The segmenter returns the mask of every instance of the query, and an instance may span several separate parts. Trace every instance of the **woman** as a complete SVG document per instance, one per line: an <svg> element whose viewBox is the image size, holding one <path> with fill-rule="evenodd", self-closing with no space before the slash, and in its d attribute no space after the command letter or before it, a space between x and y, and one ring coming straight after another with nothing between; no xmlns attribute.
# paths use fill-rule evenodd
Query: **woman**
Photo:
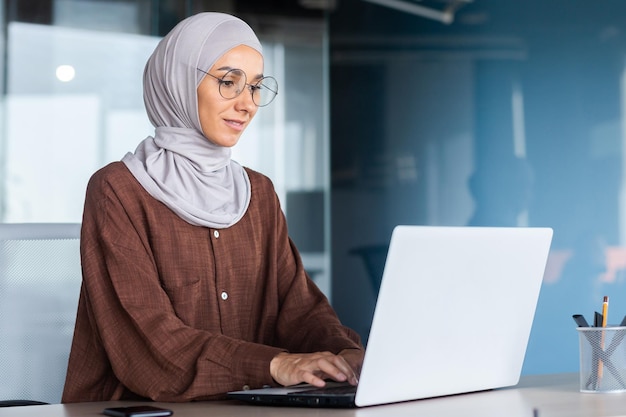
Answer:
<svg viewBox="0 0 626 417"><path fill-rule="evenodd" d="M136 151L94 173L87 188L81 236L83 279L74 337L62 402L147 398L160 401L185 401L219 398L227 391L271 385L289 385L305 382L323 387L325 378L356 383L363 352L358 336L340 323L325 297L306 275L299 254L287 234L286 222L270 179L230 160L231 150L259 108L273 99L277 88L272 77L264 77L261 45L250 27L238 18L220 13L200 13L179 23L157 46L144 71L144 101L156 134L140 143Z"/></svg>

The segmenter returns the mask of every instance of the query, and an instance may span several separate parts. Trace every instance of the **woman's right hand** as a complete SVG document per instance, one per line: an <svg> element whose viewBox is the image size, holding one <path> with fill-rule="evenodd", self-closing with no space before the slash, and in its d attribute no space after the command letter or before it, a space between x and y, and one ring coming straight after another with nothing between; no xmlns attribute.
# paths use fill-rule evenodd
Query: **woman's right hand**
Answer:
<svg viewBox="0 0 626 417"><path fill-rule="evenodd" d="M270 373L274 380L281 385L286 386L298 384L303 382L322 388L325 384L325 379L331 379L340 382L348 382L355 386L358 382L358 375L341 355L336 355L329 352L320 352L300 354L295 354L282 352L275 356L270 363Z"/></svg>

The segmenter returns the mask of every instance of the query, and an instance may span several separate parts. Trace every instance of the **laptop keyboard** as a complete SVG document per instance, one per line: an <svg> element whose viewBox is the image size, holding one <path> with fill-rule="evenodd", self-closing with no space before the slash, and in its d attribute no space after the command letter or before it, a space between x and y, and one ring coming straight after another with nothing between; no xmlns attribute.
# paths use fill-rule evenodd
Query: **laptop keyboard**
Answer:
<svg viewBox="0 0 626 417"><path fill-rule="evenodd" d="M356 386L348 385L342 385L340 386L331 386L313 389L304 391L294 392L292 393L299 394L313 395L326 394L340 395L343 394L352 394L356 393Z"/></svg>

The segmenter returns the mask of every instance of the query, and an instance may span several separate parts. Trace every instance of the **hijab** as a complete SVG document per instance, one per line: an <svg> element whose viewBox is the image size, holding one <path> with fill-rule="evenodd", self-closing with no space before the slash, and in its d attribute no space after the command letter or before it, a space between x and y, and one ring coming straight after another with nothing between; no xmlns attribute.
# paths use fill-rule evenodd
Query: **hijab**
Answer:
<svg viewBox="0 0 626 417"><path fill-rule="evenodd" d="M134 176L150 195L163 203L184 220L193 225L215 228L227 228L238 222L247 210L251 194L249 178L243 167L231 159L231 149L214 144L203 134L198 115L197 88L205 75L200 69L208 71L223 54L238 45L246 45L262 53L261 45L253 31L245 22L231 15L220 13L204 12L185 19L175 26L159 43L147 62L144 72L144 101L148 116L155 129L154 137L149 136L140 143L134 153L127 153L122 160Z"/></svg>

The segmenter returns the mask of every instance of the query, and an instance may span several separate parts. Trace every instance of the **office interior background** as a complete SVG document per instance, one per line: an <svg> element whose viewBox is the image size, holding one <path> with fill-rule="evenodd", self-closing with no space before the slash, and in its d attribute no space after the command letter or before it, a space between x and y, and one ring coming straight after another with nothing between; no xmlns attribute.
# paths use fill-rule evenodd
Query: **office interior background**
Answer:
<svg viewBox="0 0 626 417"><path fill-rule="evenodd" d="M198 11L224 11L243 17L257 32L264 46L267 73L279 79L280 91L274 103L260 112L233 152L234 159L266 174L273 180L287 216L290 230L311 276L328 295L343 322L358 331L366 342L390 234L396 224L441 225L549 226L555 231L523 373L575 372L578 368L578 337L571 315L579 312L589 318L600 308L603 294L611 297L611 320L617 324L626 313L624 286L626 263L626 3L618 0L595 2L576 0L237 0L206 1L152 0L7 0L2 2L0 52L0 222L80 222L85 186L94 170L122 157L153 131L144 112L141 80L144 63L161 36L183 18ZM464 317L459 311L459 325L487 326L490 317ZM406 326L417 326L433 317L407 317Z"/></svg>

